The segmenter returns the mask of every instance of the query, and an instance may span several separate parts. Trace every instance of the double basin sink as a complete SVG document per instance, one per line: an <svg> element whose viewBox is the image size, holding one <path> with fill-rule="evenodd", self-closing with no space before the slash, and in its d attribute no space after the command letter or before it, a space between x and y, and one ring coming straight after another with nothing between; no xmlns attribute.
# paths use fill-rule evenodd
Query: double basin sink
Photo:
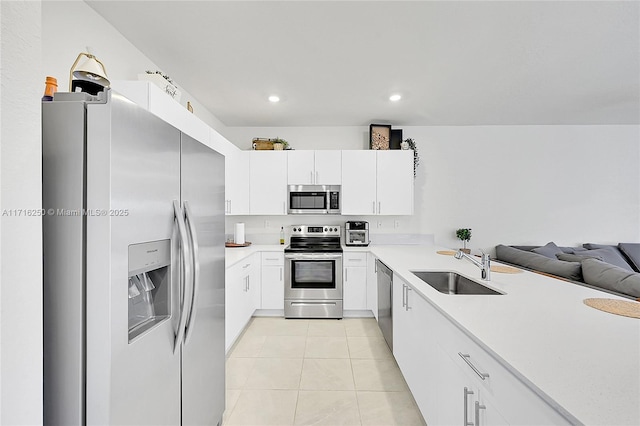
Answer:
<svg viewBox="0 0 640 426"><path fill-rule="evenodd" d="M501 293L485 286L473 280L467 278L454 272L446 271L411 271L413 274L432 287L442 293L448 294L467 295L503 295Z"/></svg>

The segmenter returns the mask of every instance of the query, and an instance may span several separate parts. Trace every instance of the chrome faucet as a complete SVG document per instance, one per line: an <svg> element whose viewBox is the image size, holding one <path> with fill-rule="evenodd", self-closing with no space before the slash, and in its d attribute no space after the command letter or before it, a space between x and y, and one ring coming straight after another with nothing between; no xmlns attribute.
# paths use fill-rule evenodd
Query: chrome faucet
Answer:
<svg viewBox="0 0 640 426"><path fill-rule="evenodd" d="M490 281L490 265L491 263L490 259L490 255L485 253L482 251L481 261L480 262L472 256L465 253L461 250L458 250L454 256L456 259L460 259L465 258L481 269L481 278L486 281Z"/></svg>

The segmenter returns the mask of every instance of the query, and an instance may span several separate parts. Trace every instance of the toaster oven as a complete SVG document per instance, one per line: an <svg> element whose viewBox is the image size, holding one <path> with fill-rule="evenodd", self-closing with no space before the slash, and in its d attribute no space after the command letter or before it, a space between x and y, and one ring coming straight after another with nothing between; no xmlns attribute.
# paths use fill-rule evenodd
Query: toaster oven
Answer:
<svg viewBox="0 0 640 426"><path fill-rule="evenodd" d="M370 241L369 240L369 226L368 222L362 221L347 221L345 227L345 246L368 246Z"/></svg>

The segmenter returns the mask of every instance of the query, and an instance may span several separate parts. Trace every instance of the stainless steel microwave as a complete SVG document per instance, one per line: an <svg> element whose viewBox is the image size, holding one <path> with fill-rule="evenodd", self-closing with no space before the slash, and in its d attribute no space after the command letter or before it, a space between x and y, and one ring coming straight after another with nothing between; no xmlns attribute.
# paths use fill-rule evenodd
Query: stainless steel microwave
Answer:
<svg viewBox="0 0 640 426"><path fill-rule="evenodd" d="M340 192L340 185L288 185L288 214L341 214L340 205L341 201Z"/></svg>

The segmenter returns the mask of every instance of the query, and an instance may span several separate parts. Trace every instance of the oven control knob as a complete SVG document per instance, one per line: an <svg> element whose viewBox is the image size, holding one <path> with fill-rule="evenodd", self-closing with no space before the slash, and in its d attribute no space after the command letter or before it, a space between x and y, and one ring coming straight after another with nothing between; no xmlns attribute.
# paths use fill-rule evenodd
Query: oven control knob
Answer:
<svg viewBox="0 0 640 426"><path fill-rule="evenodd" d="M336 232L337 230L337 228L333 228L333 231Z"/></svg>
<svg viewBox="0 0 640 426"><path fill-rule="evenodd" d="M324 231L326 232L329 230L326 228L324 228Z"/></svg>

